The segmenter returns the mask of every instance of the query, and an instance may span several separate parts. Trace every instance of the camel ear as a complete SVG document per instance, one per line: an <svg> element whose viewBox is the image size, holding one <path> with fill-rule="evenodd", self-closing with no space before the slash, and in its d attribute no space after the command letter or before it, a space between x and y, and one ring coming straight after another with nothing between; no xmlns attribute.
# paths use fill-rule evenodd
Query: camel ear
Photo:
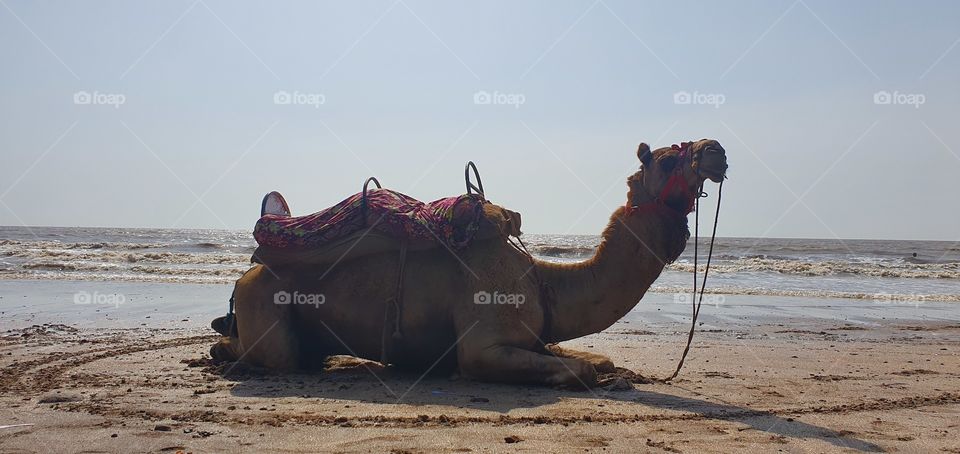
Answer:
<svg viewBox="0 0 960 454"><path fill-rule="evenodd" d="M652 158L652 154L649 146L644 143L640 143L637 153L639 159L644 165L648 165Z"/></svg>

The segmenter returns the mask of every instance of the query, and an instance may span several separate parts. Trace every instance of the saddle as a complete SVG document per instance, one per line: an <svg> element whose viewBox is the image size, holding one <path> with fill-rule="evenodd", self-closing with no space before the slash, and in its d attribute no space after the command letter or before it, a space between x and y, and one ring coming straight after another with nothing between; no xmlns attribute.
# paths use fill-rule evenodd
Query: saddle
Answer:
<svg viewBox="0 0 960 454"><path fill-rule="evenodd" d="M486 200L475 164L469 162L465 169L467 193L425 203L396 191L382 188L376 178L371 177L364 184L362 192L350 196L330 208L311 214L297 217L291 216L288 204L278 192L271 192L265 196L261 205L261 216L255 226L253 235L259 245L251 260L268 266L313 266L343 261L387 251L421 250L445 246L452 252L460 251L475 241L520 235L521 217L519 213L500 207ZM474 185L469 178L471 168L478 184ZM377 187L369 188L371 182Z"/></svg>
<svg viewBox="0 0 960 454"><path fill-rule="evenodd" d="M473 162L467 162L464 172L467 193L425 203L396 191L382 188L376 178L368 178L361 191L326 209L309 215L293 217L285 199L277 192L268 193L261 203L261 216L255 226L253 235L258 245L250 261L270 267L293 267L315 269L320 265L333 266L338 263L374 254L393 251L399 253L400 259L394 296L386 301L382 336L381 363L388 364L391 353L402 339L401 324L404 267L408 251L444 247L453 253L468 247L472 242L499 238L517 247L508 237L521 235L521 215L492 203L485 198L479 173ZM227 315L212 321L212 328L224 336L239 337L232 295ZM471 181L471 171L477 183ZM371 182L377 187L369 188Z"/></svg>

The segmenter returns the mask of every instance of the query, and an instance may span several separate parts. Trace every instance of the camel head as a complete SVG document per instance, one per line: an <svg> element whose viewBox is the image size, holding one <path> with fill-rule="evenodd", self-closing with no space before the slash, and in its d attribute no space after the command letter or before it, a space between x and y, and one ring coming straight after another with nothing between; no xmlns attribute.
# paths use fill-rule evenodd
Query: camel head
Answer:
<svg viewBox="0 0 960 454"><path fill-rule="evenodd" d="M705 180L719 183L726 177L727 161L724 148L715 140L703 139L695 142L685 142L680 145L653 150L645 143L640 144L637 153L642 165L640 170L628 179L629 191L627 205L628 209L645 206L664 207L684 216L693 210L694 202Z"/></svg>

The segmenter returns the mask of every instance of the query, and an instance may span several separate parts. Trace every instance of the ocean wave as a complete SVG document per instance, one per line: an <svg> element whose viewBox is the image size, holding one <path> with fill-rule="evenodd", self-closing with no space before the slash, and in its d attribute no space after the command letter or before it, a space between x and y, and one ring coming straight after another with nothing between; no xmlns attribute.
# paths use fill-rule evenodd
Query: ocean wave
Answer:
<svg viewBox="0 0 960 454"><path fill-rule="evenodd" d="M218 243L210 242L200 242L192 244L195 247L209 249L223 249L227 247L226 245Z"/></svg>
<svg viewBox="0 0 960 454"><path fill-rule="evenodd" d="M592 256L596 250L596 248L591 246L576 246L554 245L534 245L530 248L533 254L541 256L564 258L586 258Z"/></svg>
<svg viewBox="0 0 960 454"><path fill-rule="evenodd" d="M249 265L241 267L209 268L185 268L179 267L173 268L158 266L132 266L129 271L150 275L190 276L231 276L235 279L240 277L249 267Z"/></svg>
<svg viewBox="0 0 960 454"><path fill-rule="evenodd" d="M34 262L22 264L20 268L41 271L68 271L77 272L100 271L120 269L123 268L119 265L114 264L96 263L68 262L49 261L51 262Z"/></svg>
<svg viewBox="0 0 960 454"><path fill-rule="evenodd" d="M233 283L248 269L251 265L215 267L172 267L141 265L126 267L114 264L46 262L25 264L18 269L0 269L0 279L80 280L85 281L167 282L192 283Z"/></svg>
<svg viewBox="0 0 960 454"><path fill-rule="evenodd" d="M139 265L127 267L118 264L79 262L52 262L34 262L21 265L21 269L41 272L48 271L67 273L74 275L107 271L114 272L124 272L148 275L212 276L238 276L248 269L250 265L243 265L219 267L205 267L201 268L177 266L175 267Z"/></svg>
<svg viewBox="0 0 960 454"><path fill-rule="evenodd" d="M140 243L118 242L77 242L67 243L56 241L31 241L9 240L5 239L0 241L0 246L19 246L20 248L43 249L89 249L93 250L106 249L123 249L127 250L148 249L157 249L169 247L171 244L155 243Z"/></svg>
<svg viewBox="0 0 960 454"><path fill-rule="evenodd" d="M233 284L241 276L242 272L229 275L179 275L175 274L165 275L126 273L120 272L114 273L32 273L19 271L11 272L0 270L0 279L11 280L66 280L104 282L102 281L119 282L159 283L204 284Z"/></svg>
<svg viewBox="0 0 960 454"><path fill-rule="evenodd" d="M899 278L960 279L960 263L879 263L831 261L808 261L756 258L751 258L711 264L711 272L724 273L753 272L772 272L784 274L811 276L844 275L842 274L874 277ZM670 271L693 272L693 263L678 263L667 266ZM701 270L704 264L700 263Z"/></svg>
<svg viewBox="0 0 960 454"><path fill-rule="evenodd" d="M0 279L13 280L50 280L105 281L151 283L212 284L233 284L249 268L211 269L160 269L135 267L128 270L92 270L84 272L53 270L39 270L41 272L0 270ZM790 289L723 286L709 288L704 292L709 295L756 296L843 299L870 301L879 305L921 305L926 302L960 302L960 294L929 293L901 294L841 291L817 289ZM689 295L690 289L686 287L653 285L648 292L655 294L678 294ZM716 298L706 299L704 304L715 304Z"/></svg>
<svg viewBox="0 0 960 454"><path fill-rule="evenodd" d="M146 252L62 249L23 249L19 250L0 250L0 257L7 257L23 259L28 262L33 262L54 259L68 261L85 261L115 263L129 263L150 262L176 264L238 264L249 263L250 255L235 253L198 253L176 252Z"/></svg>
<svg viewBox="0 0 960 454"><path fill-rule="evenodd" d="M960 302L960 294L904 294L882 293L856 292L825 290L810 290L736 287L717 287L705 290L704 294L717 295L737 295L824 298L871 300L878 304L920 304L931 301L952 302ZM660 294L679 294L690 295L690 287L652 286L648 292Z"/></svg>

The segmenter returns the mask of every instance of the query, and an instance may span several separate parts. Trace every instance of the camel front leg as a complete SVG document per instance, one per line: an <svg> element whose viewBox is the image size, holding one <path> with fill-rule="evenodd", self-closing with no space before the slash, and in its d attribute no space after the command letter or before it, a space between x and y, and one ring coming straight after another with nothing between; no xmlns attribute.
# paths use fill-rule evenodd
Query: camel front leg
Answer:
<svg viewBox="0 0 960 454"><path fill-rule="evenodd" d="M593 365L597 372L602 373L612 373L616 371L615 365L609 357L600 354L569 349L560 347L558 344L548 344L545 349L550 353L558 357L578 359L585 361Z"/></svg>
<svg viewBox="0 0 960 454"><path fill-rule="evenodd" d="M468 377L486 381L543 384L554 386L566 386L578 388L590 388L597 384L597 372L591 364L583 360L542 354L512 346L502 345L489 346L485 348L474 348L461 344L458 354L458 361L461 373Z"/></svg>

